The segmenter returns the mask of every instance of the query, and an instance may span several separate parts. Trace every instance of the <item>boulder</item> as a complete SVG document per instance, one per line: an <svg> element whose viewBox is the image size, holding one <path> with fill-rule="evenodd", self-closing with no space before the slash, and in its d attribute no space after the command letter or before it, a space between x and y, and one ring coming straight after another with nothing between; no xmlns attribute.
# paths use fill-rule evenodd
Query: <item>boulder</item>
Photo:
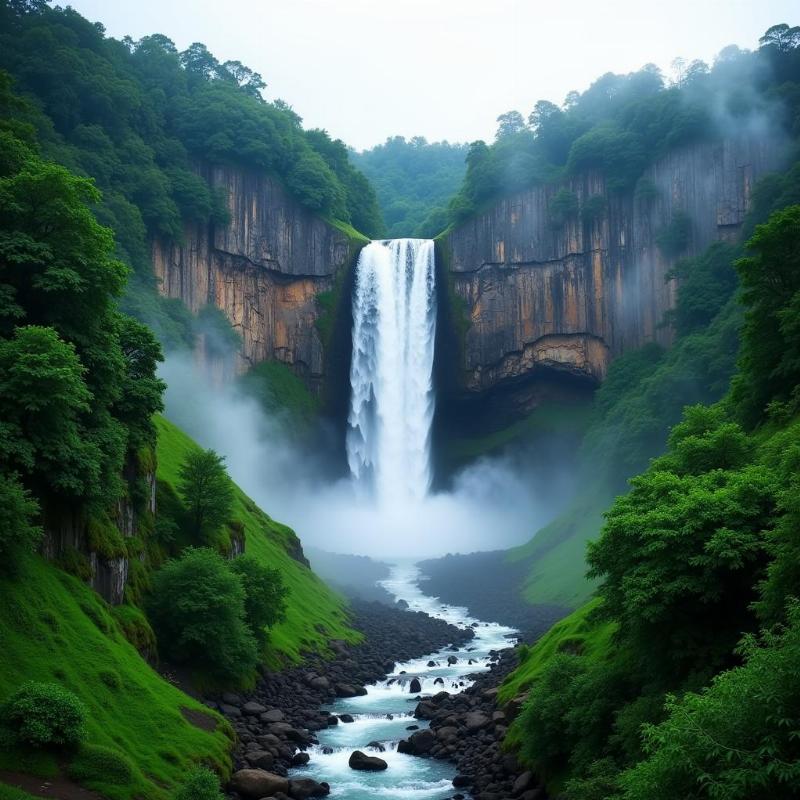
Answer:
<svg viewBox="0 0 800 800"><path fill-rule="evenodd" d="M458 662L458 658L455 656L450 655L452 656L448 656L447 661L448 665L454 665Z"/></svg>
<svg viewBox="0 0 800 800"><path fill-rule="evenodd" d="M317 676L310 680L309 685L314 689L324 691L328 691L330 688L330 682L327 677L321 676Z"/></svg>
<svg viewBox="0 0 800 800"><path fill-rule="evenodd" d="M290 764L295 767L302 766L309 764L310 756L307 752L299 751L293 755Z"/></svg>
<svg viewBox="0 0 800 800"><path fill-rule="evenodd" d="M438 665L433 660L429 660L427 663L427 667L432 668L430 667L435 667Z"/></svg>
<svg viewBox="0 0 800 800"><path fill-rule="evenodd" d="M353 723L355 718L351 715L346 713L338 715L339 720L343 723Z"/></svg>
<svg viewBox="0 0 800 800"><path fill-rule="evenodd" d="M482 729L490 724L490 720L484 713L477 711L467 712L465 716L465 726L468 732L474 732Z"/></svg>
<svg viewBox="0 0 800 800"><path fill-rule="evenodd" d="M515 796L523 793L533 788L534 788L534 778L531 771L526 771L518 776L514 782L512 792Z"/></svg>
<svg viewBox="0 0 800 800"><path fill-rule="evenodd" d="M274 765L275 758L272 753L261 750L246 753L245 759L251 767L264 770L271 770Z"/></svg>
<svg viewBox="0 0 800 800"><path fill-rule="evenodd" d="M334 689L337 696L344 698L353 697L366 694L366 690L362 687L356 687L350 684L342 683L336 683Z"/></svg>
<svg viewBox="0 0 800 800"><path fill-rule="evenodd" d="M285 778L270 772L259 769L243 769L234 773L229 786L246 800L260 800L266 797L271 797L280 792L287 793L289 788L289 781Z"/></svg>
<svg viewBox="0 0 800 800"><path fill-rule="evenodd" d="M311 797L322 797L327 795L330 791L328 783L319 783L310 778L296 778L289 781L289 796L294 800L306 800Z"/></svg>
<svg viewBox="0 0 800 800"><path fill-rule="evenodd" d="M279 709L270 709L260 714L259 719L265 723L270 723L279 722L284 720L284 713Z"/></svg>
<svg viewBox="0 0 800 800"><path fill-rule="evenodd" d="M242 710L245 715L250 716L257 716L267 711L266 707L254 701L249 701L242 706Z"/></svg>
<svg viewBox="0 0 800 800"><path fill-rule="evenodd" d="M241 709L235 706L226 703L222 703L220 706L220 711L227 717L234 718L238 718L242 716Z"/></svg>
<svg viewBox="0 0 800 800"><path fill-rule="evenodd" d="M421 692L421 684L418 678L415 677L411 680L409 690L413 694L417 694Z"/></svg>
<svg viewBox="0 0 800 800"><path fill-rule="evenodd" d="M376 740L372 740L374 741L369 742L367 746L369 748L374 749L380 752L385 752L385 746L380 742Z"/></svg>
<svg viewBox="0 0 800 800"><path fill-rule="evenodd" d="M423 755L428 753L436 743L436 735L429 729L424 729L416 732L411 735L408 740L411 750L410 752L415 755Z"/></svg>
<svg viewBox="0 0 800 800"><path fill-rule="evenodd" d="M465 775L461 774L457 774L453 779L452 783L455 788L465 788L472 784L472 779Z"/></svg>
<svg viewBox="0 0 800 800"><path fill-rule="evenodd" d="M454 726L445 726L438 728L435 732L436 736L443 741L446 741L452 739L457 738L458 734L458 728Z"/></svg>
<svg viewBox="0 0 800 800"><path fill-rule="evenodd" d="M376 756L369 756L362 752L357 750L352 753L349 759L348 763L351 769L363 771L381 771L387 769L388 765L386 761Z"/></svg>

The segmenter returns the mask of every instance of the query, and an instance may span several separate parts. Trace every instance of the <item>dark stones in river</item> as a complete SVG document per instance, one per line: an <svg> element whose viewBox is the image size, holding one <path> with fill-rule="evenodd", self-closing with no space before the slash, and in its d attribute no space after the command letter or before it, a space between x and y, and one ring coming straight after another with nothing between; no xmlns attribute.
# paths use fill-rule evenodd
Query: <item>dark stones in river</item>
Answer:
<svg viewBox="0 0 800 800"><path fill-rule="evenodd" d="M351 769L363 771L381 771L387 769L388 765L386 761L376 756L369 756L362 752L357 750L352 753L349 759L348 763Z"/></svg>
<svg viewBox="0 0 800 800"><path fill-rule="evenodd" d="M342 723L353 723L354 719L352 715L345 713L346 714L342 714L338 715L338 716Z"/></svg>
<svg viewBox="0 0 800 800"><path fill-rule="evenodd" d="M410 683L409 691L413 694L417 694L421 692L421 684L418 678L413 678Z"/></svg>

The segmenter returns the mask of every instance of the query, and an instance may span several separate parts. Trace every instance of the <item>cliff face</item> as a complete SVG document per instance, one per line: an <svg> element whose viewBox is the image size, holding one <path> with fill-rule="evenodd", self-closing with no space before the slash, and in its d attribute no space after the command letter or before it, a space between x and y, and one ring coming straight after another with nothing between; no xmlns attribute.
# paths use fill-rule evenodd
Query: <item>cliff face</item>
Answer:
<svg viewBox="0 0 800 800"><path fill-rule="evenodd" d="M735 237L749 207L754 181L777 164L777 154L763 140L744 138L694 146L674 152L649 168L639 186L647 190L622 195L609 192L601 175L585 174L558 185L535 188L507 199L449 233L440 244L444 258L466 318L459 378L463 388L475 395L510 380L528 377L547 367L598 381L604 377L610 358L652 340L668 345L671 332L659 325L665 312L674 304L676 284L665 276L679 257L697 255L715 240ZM660 234L681 217L690 221L688 242L679 255L665 256L656 241ZM551 201L561 189L571 193L574 211L562 224L554 225ZM592 208L594 215L580 212Z"/></svg>
<svg viewBox="0 0 800 800"><path fill-rule="evenodd" d="M331 290L352 262L361 243L301 207L273 178L227 167L206 168L202 173L209 183L227 194L231 220L229 225L189 226L182 244L169 244L156 240L153 245L153 265L164 295L182 299L193 312L210 303L223 310L244 341L236 369L241 371L264 360L279 360L289 365L314 388L324 375L324 346L316 326L320 313L316 297Z"/></svg>

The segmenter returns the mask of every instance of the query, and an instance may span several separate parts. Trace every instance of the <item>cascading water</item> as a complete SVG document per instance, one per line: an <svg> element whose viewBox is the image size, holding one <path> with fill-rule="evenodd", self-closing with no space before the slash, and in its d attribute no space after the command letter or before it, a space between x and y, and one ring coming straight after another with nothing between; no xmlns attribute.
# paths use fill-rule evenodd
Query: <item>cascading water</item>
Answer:
<svg viewBox="0 0 800 800"><path fill-rule="evenodd" d="M430 455L430 432L434 406L432 376L436 315L434 245L431 240L400 239L372 242L362 250L358 261L353 312L354 317L351 374L351 397L347 443L348 462L353 479L372 488L379 503L422 499L428 491L431 478Z"/></svg>

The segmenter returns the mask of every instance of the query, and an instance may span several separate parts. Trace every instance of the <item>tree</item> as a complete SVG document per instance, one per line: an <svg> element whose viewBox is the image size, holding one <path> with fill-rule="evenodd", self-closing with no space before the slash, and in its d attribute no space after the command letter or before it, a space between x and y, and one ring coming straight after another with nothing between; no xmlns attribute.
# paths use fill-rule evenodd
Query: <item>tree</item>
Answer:
<svg viewBox="0 0 800 800"><path fill-rule="evenodd" d="M188 548L179 559L169 561L154 575L149 605L149 615L158 639L160 652L173 661L201 669L222 681L237 681L250 676L257 660L256 642L246 622L245 593L241 580L231 569L228 562L211 548Z"/></svg>
<svg viewBox="0 0 800 800"><path fill-rule="evenodd" d="M205 45L199 42L195 42L189 46L186 50L180 53L180 57L181 63L187 72L204 80L209 81L219 77L221 69L219 61L213 56Z"/></svg>
<svg viewBox="0 0 800 800"><path fill-rule="evenodd" d="M800 26L796 26L790 27L788 24L782 23L770 27L759 40L762 47L775 47L779 52L783 53L791 51L800 45Z"/></svg>
<svg viewBox="0 0 800 800"><path fill-rule="evenodd" d="M21 484L15 474L0 474L0 573L13 572L19 553L33 550L42 536L42 528L34 522L39 512L38 504Z"/></svg>
<svg viewBox="0 0 800 800"><path fill-rule="evenodd" d="M209 542L230 519L234 497L232 484L224 465L225 458L210 449L203 451L198 450L189 453L179 469L178 488L187 510L187 515L194 535L201 541Z"/></svg>
<svg viewBox="0 0 800 800"><path fill-rule="evenodd" d="M525 121L521 113L517 111L510 111L497 116L498 127L496 133L496 139L500 139L504 137L519 133L525 129Z"/></svg>
<svg viewBox="0 0 800 800"><path fill-rule="evenodd" d="M248 95L260 101L264 101L261 92L267 85L260 74L247 67L240 61L235 60L223 62L221 69L222 73L230 76L239 88Z"/></svg>
<svg viewBox="0 0 800 800"><path fill-rule="evenodd" d="M800 265L800 205L794 205L773 214L765 224L757 226L754 234L745 246L747 255L734 263L741 282L743 300L747 307L742 337L739 371L734 383L733 396L739 405L742 418L747 425L754 425L762 419L770 403L788 404L788 409L797 408L800 398L796 387L800 384Z"/></svg>
<svg viewBox="0 0 800 800"><path fill-rule="evenodd" d="M234 559L231 565L232 569L240 578L245 591L245 618L253 634L259 642L263 643L266 638L266 629L285 619L287 589L278 570L263 566L253 557L245 554Z"/></svg>

